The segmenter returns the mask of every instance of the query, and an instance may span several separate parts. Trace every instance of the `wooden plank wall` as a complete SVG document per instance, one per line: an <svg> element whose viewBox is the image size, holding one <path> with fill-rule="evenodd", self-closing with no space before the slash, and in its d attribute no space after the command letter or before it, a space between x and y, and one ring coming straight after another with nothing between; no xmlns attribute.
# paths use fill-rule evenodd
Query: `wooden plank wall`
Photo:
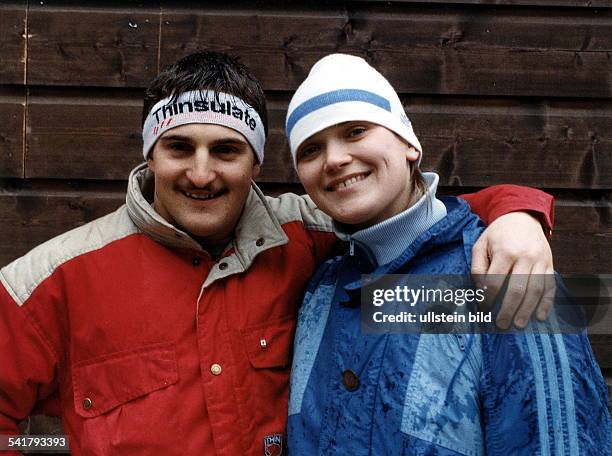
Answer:
<svg viewBox="0 0 612 456"><path fill-rule="evenodd" d="M553 250L558 271L612 274L612 2L605 0L507 0L292 2L225 2L111 1L84 2L23 0L0 2L0 265L4 265L47 238L106 213L121 204L128 170L141 161L140 118L143 89L160 68L193 51L204 49L224 51L240 56L262 81L269 97L271 127L261 184L269 193L300 189L287 152L283 132L284 115L292 91L303 80L311 64L326 53L342 51L363 56L384 73L401 94L425 150L423 168L439 171L443 193L457 194L504 182L536 186L557 196ZM612 369L611 338L592 339L602 367Z"/></svg>

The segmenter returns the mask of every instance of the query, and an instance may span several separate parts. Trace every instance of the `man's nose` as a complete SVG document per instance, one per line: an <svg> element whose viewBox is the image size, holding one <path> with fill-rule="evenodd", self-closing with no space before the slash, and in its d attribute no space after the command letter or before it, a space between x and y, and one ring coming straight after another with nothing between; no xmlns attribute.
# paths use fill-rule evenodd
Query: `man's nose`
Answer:
<svg viewBox="0 0 612 456"><path fill-rule="evenodd" d="M325 156L324 171L333 172L338 170L352 161L352 158L346 146L340 141L329 141L326 145Z"/></svg>
<svg viewBox="0 0 612 456"><path fill-rule="evenodd" d="M186 173L187 177L195 187L205 187L211 183L216 177L216 173L214 167L214 160L212 160L208 150L199 150L193 155L193 159Z"/></svg>

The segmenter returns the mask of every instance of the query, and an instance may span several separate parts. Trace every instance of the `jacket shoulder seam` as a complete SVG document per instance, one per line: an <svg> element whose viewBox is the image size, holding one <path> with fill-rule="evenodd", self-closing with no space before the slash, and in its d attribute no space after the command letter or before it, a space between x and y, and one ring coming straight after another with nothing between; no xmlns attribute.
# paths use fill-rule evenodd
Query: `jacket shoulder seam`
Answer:
<svg viewBox="0 0 612 456"><path fill-rule="evenodd" d="M118 240L129 236L138 232L137 227L131 223L119 228L119 232L109 237L96 237L95 242L81 243L79 237L83 232L114 218L123 216L125 212L123 205L119 210L62 234L45 242L0 270L0 279L7 291L19 306L23 305L39 285L52 275L55 270L62 265L85 254L95 251ZM60 245L71 240L78 243L75 247L62 254L56 255L59 251ZM42 256L47 258L40 268L29 268L28 263L40 258ZM90 233L85 236L85 240L95 235ZM25 279L22 274L24 268L26 268Z"/></svg>
<svg viewBox="0 0 612 456"><path fill-rule="evenodd" d="M295 222L301 222L307 230L330 232L333 230L330 218L316 207L310 198L305 195L300 196L291 193L287 193L276 197L267 196L266 199L280 225Z"/></svg>

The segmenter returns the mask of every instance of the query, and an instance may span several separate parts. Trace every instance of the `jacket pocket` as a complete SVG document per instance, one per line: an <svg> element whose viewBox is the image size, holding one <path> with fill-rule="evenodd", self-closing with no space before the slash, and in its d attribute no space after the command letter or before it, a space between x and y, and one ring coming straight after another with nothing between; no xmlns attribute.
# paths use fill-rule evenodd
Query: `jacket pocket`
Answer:
<svg viewBox="0 0 612 456"><path fill-rule="evenodd" d="M278 320L261 325L251 327L241 330L241 335L244 342L247 355L252 366L257 369L272 368L285 368L290 366L293 349L293 341L295 332L296 322L295 318L287 318Z"/></svg>
<svg viewBox="0 0 612 456"><path fill-rule="evenodd" d="M148 346L138 349L115 353L104 357L78 363L73 366L73 380L75 407L76 411L81 417L90 418L103 414L123 404L174 384L178 381L178 375L174 343L163 343Z"/></svg>

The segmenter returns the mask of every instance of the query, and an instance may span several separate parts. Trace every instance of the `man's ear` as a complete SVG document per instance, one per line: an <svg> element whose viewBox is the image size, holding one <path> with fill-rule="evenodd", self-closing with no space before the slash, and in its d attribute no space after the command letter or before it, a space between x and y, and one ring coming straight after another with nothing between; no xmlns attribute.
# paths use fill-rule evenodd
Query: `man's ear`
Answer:
<svg viewBox="0 0 612 456"><path fill-rule="evenodd" d="M147 164L150 170L154 173L155 171L155 163L153 159L152 152L151 152L148 157L147 160Z"/></svg>
<svg viewBox="0 0 612 456"><path fill-rule="evenodd" d="M252 179L254 180L260 174L261 170L261 165L257 164L254 164L253 166Z"/></svg>
<svg viewBox="0 0 612 456"><path fill-rule="evenodd" d="M406 157L408 161L415 161L419 158L420 152L414 147L410 145L408 145L408 147L406 151Z"/></svg>

